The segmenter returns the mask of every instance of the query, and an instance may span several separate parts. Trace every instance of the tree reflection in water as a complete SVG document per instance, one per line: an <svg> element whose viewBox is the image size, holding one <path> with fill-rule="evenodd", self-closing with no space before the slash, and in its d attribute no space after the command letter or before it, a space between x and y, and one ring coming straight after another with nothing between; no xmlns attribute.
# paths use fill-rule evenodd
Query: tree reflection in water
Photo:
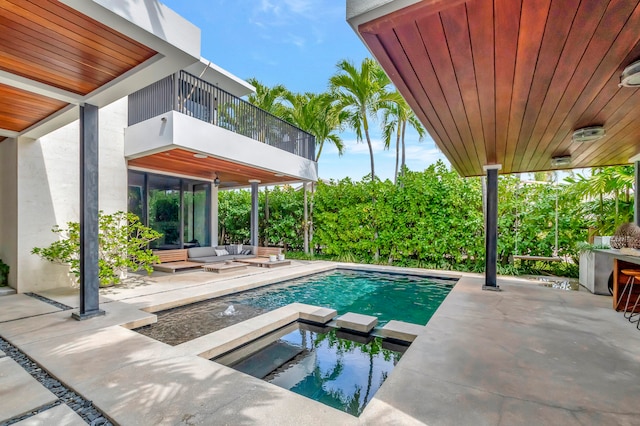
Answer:
<svg viewBox="0 0 640 426"><path fill-rule="evenodd" d="M384 348L382 339L370 337L351 335L329 328L320 328L300 323L300 328L280 338L277 343L290 345L299 349L293 358L283 363L263 379L285 388L356 416L360 415L365 406L371 399L401 357L401 352Z"/></svg>

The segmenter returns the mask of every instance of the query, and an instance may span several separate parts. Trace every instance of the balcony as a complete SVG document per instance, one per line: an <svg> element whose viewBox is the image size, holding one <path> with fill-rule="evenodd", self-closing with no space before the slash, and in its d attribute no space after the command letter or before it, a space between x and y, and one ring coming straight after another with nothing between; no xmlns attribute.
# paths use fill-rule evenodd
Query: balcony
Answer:
<svg viewBox="0 0 640 426"><path fill-rule="evenodd" d="M185 71L181 71L129 95L128 125L131 126L170 111L175 111L288 152L315 162L315 138L311 135L275 116Z"/></svg>

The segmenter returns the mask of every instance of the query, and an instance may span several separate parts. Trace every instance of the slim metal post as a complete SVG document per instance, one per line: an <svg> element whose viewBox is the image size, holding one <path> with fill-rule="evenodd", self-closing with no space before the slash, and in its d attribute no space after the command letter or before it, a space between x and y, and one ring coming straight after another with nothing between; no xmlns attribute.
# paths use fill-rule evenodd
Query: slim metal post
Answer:
<svg viewBox="0 0 640 426"><path fill-rule="evenodd" d="M303 221L304 221L303 225L304 243L304 253L309 255L309 233L308 210L308 204L307 183L303 181L304 200Z"/></svg>
<svg viewBox="0 0 640 426"><path fill-rule="evenodd" d="M489 290L499 290L497 283L497 231L498 199L498 171L501 165L491 165L483 167L487 173L486 188L485 235L485 283L482 289Z"/></svg>
<svg viewBox="0 0 640 426"><path fill-rule="evenodd" d="M251 185L251 206L250 229L250 244L253 246L258 246L258 238L259 230L258 225L259 211L258 213L259 197L258 186L260 182L259 180L252 179L248 181Z"/></svg>
<svg viewBox="0 0 640 426"><path fill-rule="evenodd" d="M640 194L640 161L634 161L635 169L634 192L634 223L640 227Z"/></svg>
<svg viewBox="0 0 640 426"><path fill-rule="evenodd" d="M99 222L98 218L99 202L98 192L99 162L99 144L98 107L88 104L80 107L80 230L80 308L79 313L73 313L72 317L78 320L83 320L106 314L99 308L99 269L98 256L99 252L98 241Z"/></svg>

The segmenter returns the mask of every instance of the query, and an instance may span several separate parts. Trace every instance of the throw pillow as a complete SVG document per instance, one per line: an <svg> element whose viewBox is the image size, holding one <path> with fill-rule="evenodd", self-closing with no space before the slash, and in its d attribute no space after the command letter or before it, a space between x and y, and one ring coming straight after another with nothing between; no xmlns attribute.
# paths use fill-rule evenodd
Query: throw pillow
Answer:
<svg viewBox="0 0 640 426"><path fill-rule="evenodd" d="M216 256L222 256L227 255L229 254L227 250L223 249L215 249Z"/></svg>

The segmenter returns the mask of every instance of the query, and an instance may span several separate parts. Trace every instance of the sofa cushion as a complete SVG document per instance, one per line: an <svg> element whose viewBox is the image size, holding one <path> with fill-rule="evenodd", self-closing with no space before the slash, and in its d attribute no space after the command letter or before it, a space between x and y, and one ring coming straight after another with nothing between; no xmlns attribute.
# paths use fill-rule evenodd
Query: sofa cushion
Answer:
<svg viewBox="0 0 640 426"><path fill-rule="evenodd" d="M239 254L237 255L233 255L234 259L239 259L252 258L256 257L252 254Z"/></svg>
<svg viewBox="0 0 640 426"><path fill-rule="evenodd" d="M188 249L188 257L191 258L207 257L214 256L216 255L214 247L196 247Z"/></svg>
<svg viewBox="0 0 640 426"><path fill-rule="evenodd" d="M213 263L221 261L219 256L208 256L204 257L190 258L188 260L193 262L204 263Z"/></svg>

